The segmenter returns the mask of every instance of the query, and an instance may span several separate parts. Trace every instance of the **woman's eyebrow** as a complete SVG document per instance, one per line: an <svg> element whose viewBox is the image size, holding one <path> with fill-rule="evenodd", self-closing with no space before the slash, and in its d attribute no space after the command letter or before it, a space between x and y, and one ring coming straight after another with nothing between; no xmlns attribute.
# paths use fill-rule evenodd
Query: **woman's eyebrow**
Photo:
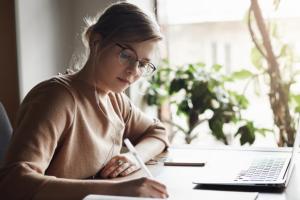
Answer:
<svg viewBox="0 0 300 200"><path fill-rule="evenodd" d="M122 44L123 46L133 51L138 59L140 60L149 62L151 60L148 58L141 58L139 59L136 51L131 45L127 44Z"/></svg>
<svg viewBox="0 0 300 200"><path fill-rule="evenodd" d="M131 50L135 53L137 52L135 50L131 45L127 44L123 44L121 45Z"/></svg>
<svg viewBox="0 0 300 200"><path fill-rule="evenodd" d="M148 58L143 58L140 60L150 62L150 59Z"/></svg>

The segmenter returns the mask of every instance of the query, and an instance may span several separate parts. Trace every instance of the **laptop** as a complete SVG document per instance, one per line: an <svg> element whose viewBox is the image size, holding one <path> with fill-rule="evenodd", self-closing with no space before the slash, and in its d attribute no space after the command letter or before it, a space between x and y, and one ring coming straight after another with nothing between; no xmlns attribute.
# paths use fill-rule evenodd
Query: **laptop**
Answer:
<svg viewBox="0 0 300 200"><path fill-rule="evenodd" d="M215 189L242 190L244 189L253 191L258 190L268 190L268 189L281 191L286 188L292 173L295 163L296 157L299 147L300 128L298 127L292 151L287 152L277 151L268 152L264 151L259 151L247 152L247 159L245 156L234 159L237 161L230 161L230 165L225 163L223 167L216 166L212 171L217 169L222 171L217 175L216 171L208 174L203 177L198 176L193 182L196 186L195 189ZM237 164L240 162L246 164Z"/></svg>

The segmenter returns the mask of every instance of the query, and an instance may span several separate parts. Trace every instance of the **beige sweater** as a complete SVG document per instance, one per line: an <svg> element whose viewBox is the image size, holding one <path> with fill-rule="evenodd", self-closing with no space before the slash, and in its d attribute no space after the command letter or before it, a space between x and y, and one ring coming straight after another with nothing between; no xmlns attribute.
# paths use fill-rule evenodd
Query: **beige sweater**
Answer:
<svg viewBox="0 0 300 200"><path fill-rule="evenodd" d="M166 132L161 123L150 118L130 103L130 101L125 94L109 94L109 100L107 106L102 103L97 104L94 88L85 82L77 79L70 75L60 75L39 84L31 90L24 100L19 110L17 122L4 166L0 171L0 199L33 199L41 190L53 187L53 192L61 193L70 192L67 187L71 184L91 184L91 181L83 180L77 181L69 179L84 179L94 175L115 155L120 153L123 138L128 137L134 144L146 137L155 137L168 145ZM69 195L81 198L90 192L83 188L73 192L77 195ZM60 185L60 187L53 186L53 184Z"/></svg>

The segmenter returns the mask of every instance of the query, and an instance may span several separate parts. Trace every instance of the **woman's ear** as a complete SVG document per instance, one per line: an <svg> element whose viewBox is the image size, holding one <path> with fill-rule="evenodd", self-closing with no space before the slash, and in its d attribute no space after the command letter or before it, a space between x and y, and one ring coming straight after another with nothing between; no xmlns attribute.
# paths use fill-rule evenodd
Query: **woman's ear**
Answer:
<svg viewBox="0 0 300 200"><path fill-rule="evenodd" d="M92 52L93 51L98 50L101 45L102 41L102 37L101 34L97 33L92 33L94 34L91 34L89 45Z"/></svg>

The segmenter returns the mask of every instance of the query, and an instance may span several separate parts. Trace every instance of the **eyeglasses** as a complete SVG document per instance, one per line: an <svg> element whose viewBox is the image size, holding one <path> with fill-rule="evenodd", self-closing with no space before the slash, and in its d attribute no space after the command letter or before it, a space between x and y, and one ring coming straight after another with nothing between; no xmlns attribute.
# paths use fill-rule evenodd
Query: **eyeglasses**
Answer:
<svg viewBox="0 0 300 200"><path fill-rule="evenodd" d="M153 74L153 73L156 69L155 65L147 61L137 59L137 55L133 50L118 43L116 43L117 46L121 48L121 50L119 54L119 63L126 67L134 67L138 66L138 71L139 75L144 76L149 76Z"/></svg>

